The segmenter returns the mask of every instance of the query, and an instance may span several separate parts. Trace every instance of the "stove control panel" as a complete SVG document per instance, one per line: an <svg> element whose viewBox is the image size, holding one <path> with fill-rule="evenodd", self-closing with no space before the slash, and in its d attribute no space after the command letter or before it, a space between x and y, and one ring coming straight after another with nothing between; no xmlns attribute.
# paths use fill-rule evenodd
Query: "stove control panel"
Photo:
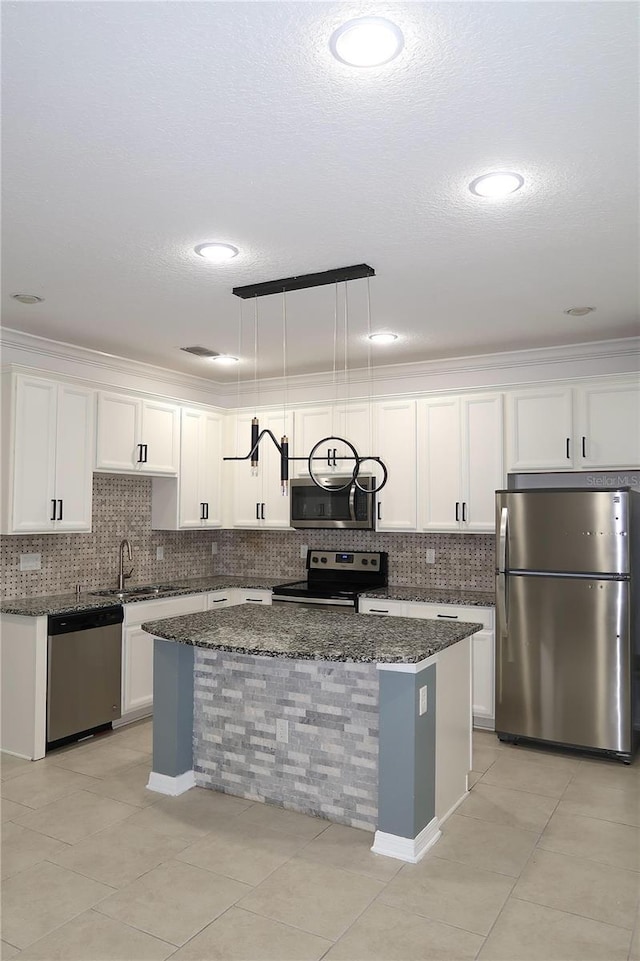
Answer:
<svg viewBox="0 0 640 961"><path fill-rule="evenodd" d="M383 566L381 552L351 552L317 551L309 550L307 564L308 570L372 571L373 572L381 570Z"/></svg>

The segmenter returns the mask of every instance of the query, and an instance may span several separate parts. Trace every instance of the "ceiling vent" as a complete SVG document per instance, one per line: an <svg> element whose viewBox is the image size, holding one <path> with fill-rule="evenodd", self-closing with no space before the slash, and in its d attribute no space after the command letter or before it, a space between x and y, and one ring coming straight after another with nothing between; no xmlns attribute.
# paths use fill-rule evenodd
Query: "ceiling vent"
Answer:
<svg viewBox="0 0 640 961"><path fill-rule="evenodd" d="M182 347L181 350L202 358L211 358L218 357L220 353L201 346L191 346L189 347Z"/></svg>

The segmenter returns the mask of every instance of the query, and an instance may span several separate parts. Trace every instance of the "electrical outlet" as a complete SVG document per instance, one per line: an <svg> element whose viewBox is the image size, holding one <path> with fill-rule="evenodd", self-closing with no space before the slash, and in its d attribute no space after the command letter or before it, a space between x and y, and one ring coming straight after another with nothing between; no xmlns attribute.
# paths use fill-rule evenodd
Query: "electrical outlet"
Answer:
<svg viewBox="0 0 640 961"><path fill-rule="evenodd" d="M427 549L425 552L425 560L427 564L435 564L435 549Z"/></svg>
<svg viewBox="0 0 640 961"><path fill-rule="evenodd" d="M427 685L420 687L419 692L419 716L423 715L427 713Z"/></svg>
<svg viewBox="0 0 640 961"><path fill-rule="evenodd" d="M300 557L306 560L307 555L308 551L308 545L303 543L300 547Z"/></svg>
<svg viewBox="0 0 640 961"><path fill-rule="evenodd" d="M284 719L276 719L276 741L284 743L288 743L289 736L288 727L288 720Z"/></svg>
<svg viewBox="0 0 640 961"><path fill-rule="evenodd" d="M211 545L211 554L213 555L217 555L218 553L218 546L217 542L213 541Z"/></svg>
<svg viewBox="0 0 640 961"><path fill-rule="evenodd" d="M162 546L157 546L156 551L156 559L159 560L163 560L164 558L164 547Z"/></svg>
<svg viewBox="0 0 640 961"><path fill-rule="evenodd" d="M20 554L20 571L26 571L41 570L41 554L39 553Z"/></svg>

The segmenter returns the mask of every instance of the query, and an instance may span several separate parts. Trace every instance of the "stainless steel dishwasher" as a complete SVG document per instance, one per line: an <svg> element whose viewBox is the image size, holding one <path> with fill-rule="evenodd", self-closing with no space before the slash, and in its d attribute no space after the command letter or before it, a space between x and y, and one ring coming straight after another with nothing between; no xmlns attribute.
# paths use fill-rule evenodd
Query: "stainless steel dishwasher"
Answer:
<svg viewBox="0 0 640 961"><path fill-rule="evenodd" d="M121 605L73 613L49 616L48 623L47 749L110 726L112 721L121 717L121 683L123 610Z"/></svg>

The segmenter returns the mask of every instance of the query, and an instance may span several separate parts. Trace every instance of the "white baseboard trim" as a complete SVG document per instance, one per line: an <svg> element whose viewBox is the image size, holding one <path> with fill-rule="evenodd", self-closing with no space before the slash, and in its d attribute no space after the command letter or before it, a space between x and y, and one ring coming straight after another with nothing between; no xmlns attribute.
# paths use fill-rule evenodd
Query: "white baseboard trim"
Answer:
<svg viewBox="0 0 640 961"><path fill-rule="evenodd" d="M371 849L373 853L405 861L411 863L416 863L424 856L428 849L436 843L441 836L438 819L434 817L419 833L416 838L412 839L376 831L373 845Z"/></svg>
<svg viewBox="0 0 640 961"><path fill-rule="evenodd" d="M495 731L495 719L482 716L477 716L473 715L473 728L478 730Z"/></svg>
<svg viewBox="0 0 640 961"><path fill-rule="evenodd" d="M173 796L177 796L186 792L195 786L195 776L193 770L189 770L175 777L174 777L151 771L149 777L147 788L152 791L166 795Z"/></svg>
<svg viewBox="0 0 640 961"><path fill-rule="evenodd" d="M446 821L456 810L470 794L468 788L462 795L449 809L445 814L438 819L439 825L442 826Z"/></svg>
<svg viewBox="0 0 640 961"><path fill-rule="evenodd" d="M153 716L153 706L148 706L146 707L137 709L123 715L118 719L112 722L112 726L114 730L116 729L145 718Z"/></svg>

